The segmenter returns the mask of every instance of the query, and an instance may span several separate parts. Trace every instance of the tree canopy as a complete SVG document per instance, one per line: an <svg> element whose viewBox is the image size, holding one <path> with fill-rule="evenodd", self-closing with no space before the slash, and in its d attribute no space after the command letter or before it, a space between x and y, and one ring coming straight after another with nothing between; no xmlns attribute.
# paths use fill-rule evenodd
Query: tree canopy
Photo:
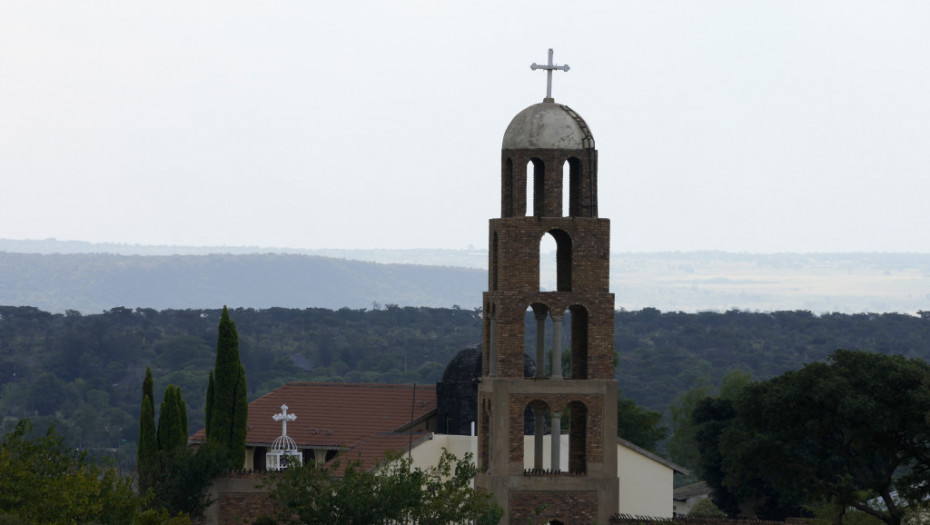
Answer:
<svg viewBox="0 0 930 525"><path fill-rule="evenodd" d="M724 400L704 400L695 413L695 420L703 425L698 434L707 440L702 448L702 463L705 474L716 470L720 486L742 504L768 493L766 517L776 517L790 508L824 503L857 509L893 525L900 524L908 505L916 505L930 494L926 480L930 471L930 388L930 365L921 360L859 351L837 350L826 363L812 363L800 369L748 386L735 402Z"/></svg>
<svg viewBox="0 0 930 525"><path fill-rule="evenodd" d="M0 438L0 511L30 523L68 524L73 523L92 523L120 525L132 522L139 503L129 479L119 477L114 469L99 466L84 453L65 447L63 438L51 426L43 436L31 438L32 426L28 420L21 420L14 430Z"/></svg>
<svg viewBox="0 0 930 525"><path fill-rule="evenodd" d="M622 393L618 393L617 418L617 435L643 448L654 452L658 444L668 436L668 429L661 424L662 416L660 412L647 410L637 405L634 401L623 396Z"/></svg>
<svg viewBox="0 0 930 525"><path fill-rule="evenodd" d="M282 524L327 525L334 523L350 525L373 525L399 523L408 523L412 525L443 525L449 523L473 522L482 525L492 525L498 522L504 512L493 499L491 494L472 487L472 481L477 471L469 454L460 460L444 449L439 464L424 470L412 467L409 458L392 453L378 469L364 470L358 462L349 462L342 475L338 475L339 461L326 465L294 465L277 474L271 481L270 496L276 505L278 522Z"/></svg>

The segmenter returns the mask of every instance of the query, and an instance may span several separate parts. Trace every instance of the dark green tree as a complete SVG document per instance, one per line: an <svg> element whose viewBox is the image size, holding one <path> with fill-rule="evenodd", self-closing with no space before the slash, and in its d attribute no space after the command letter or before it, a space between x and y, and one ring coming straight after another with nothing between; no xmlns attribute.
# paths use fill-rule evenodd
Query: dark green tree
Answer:
<svg viewBox="0 0 930 525"><path fill-rule="evenodd" d="M138 483L140 493L144 493L152 484L158 446L157 443L153 395L153 382L151 370L147 366L146 374L142 387L143 394L141 404L140 415L139 438L137 450L137 461Z"/></svg>
<svg viewBox="0 0 930 525"><path fill-rule="evenodd" d="M916 506L930 495L930 424L923 416L930 411L930 365L921 360L856 351L839 350L831 355L828 363L812 363L799 370L748 387L736 403L736 425L724 430L719 441L726 486L746 487L762 472L779 488L778 493L792 495L802 503L813 505L827 503L844 508L851 507L894 525L900 524L907 506ZM874 499L880 500L882 505L869 504Z"/></svg>
<svg viewBox="0 0 930 525"><path fill-rule="evenodd" d="M160 453L158 460L158 474L155 478L151 498L148 503L150 508L166 511L172 516L187 515L195 518L201 516L203 512L212 502L207 491L213 479L227 468L226 451L208 443L195 451L187 447L177 450L172 454Z"/></svg>
<svg viewBox="0 0 930 525"><path fill-rule="evenodd" d="M52 524L83 523L98 523L102 525L131 523L139 504L129 479L120 478L114 469L100 466L89 458L85 452L79 452L65 446L63 438L51 426L43 436L31 438L32 426L28 420L21 420L13 431L0 438L0 513L5 513L22 523L47 523Z"/></svg>
<svg viewBox="0 0 930 525"><path fill-rule="evenodd" d="M160 409L157 433L158 448L160 452L170 455L176 455L187 446L187 435L185 430L186 418L181 410L186 410L186 406L181 398L180 389L173 385L169 385L166 389Z"/></svg>
<svg viewBox="0 0 930 525"><path fill-rule="evenodd" d="M668 429L660 424L662 416L661 412L651 411L640 407L632 400L625 397L618 391L617 420L617 435L645 449L655 451L657 444L668 436Z"/></svg>
<svg viewBox="0 0 930 525"><path fill-rule="evenodd" d="M247 412L248 408L245 370L240 360L238 341L238 335L235 324L229 317L228 310L224 305L219 324L215 366L213 372L214 384L211 411L205 415L210 421L210 441L220 448L228 450L229 468L236 469L242 468L245 458L245 439L247 431Z"/></svg>
<svg viewBox="0 0 930 525"><path fill-rule="evenodd" d="M209 378L205 404L205 434L208 439L212 437L211 431L212 423L212 414L214 402L214 383L213 370L209 370Z"/></svg>

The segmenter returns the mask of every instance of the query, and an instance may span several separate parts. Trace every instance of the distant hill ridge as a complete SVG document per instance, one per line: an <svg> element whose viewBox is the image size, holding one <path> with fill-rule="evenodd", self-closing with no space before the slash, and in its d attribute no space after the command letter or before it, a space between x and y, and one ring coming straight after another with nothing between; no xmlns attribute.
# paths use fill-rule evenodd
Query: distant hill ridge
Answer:
<svg viewBox="0 0 930 525"><path fill-rule="evenodd" d="M57 314L69 309L93 314L116 306L157 308L213 308L222 304L255 308L276 307L371 308L375 303L416 306L476 308L480 305L482 292L487 288L487 251L435 249L310 250L255 247L201 247L106 244L77 241L0 239L0 305L34 306ZM753 254L712 252L612 253L611 257L611 289L616 294L617 307L634 310L652 306L664 311L725 311L733 308L752 311L805 310L816 312L911 312L930 309L930 254L914 253ZM543 288L553 284L554 255L543 254Z"/></svg>

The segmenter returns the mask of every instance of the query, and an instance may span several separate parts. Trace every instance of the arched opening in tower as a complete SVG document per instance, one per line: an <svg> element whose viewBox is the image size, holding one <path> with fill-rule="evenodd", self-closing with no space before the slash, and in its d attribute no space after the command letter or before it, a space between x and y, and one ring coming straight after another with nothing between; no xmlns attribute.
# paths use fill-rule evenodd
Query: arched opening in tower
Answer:
<svg viewBox="0 0 930 525"><path fill-rule="evenodd" d="M526 215L539 217L544 216L545 204L545 166L543 161L538 158L533 158L527 163L526 170L526 198L527 208Z"/></svg>
<svg viewBox="0 0 930 525"><path fill-rule="evenodd" d="M573 253L572 240L568 233L559 229L552 229L541 237L538 255L540 282L540 291L552 290L552 284L555 283L554 291L572 291L572 265ZM550 255L554 252L555 256L554 266Z"/></svg>
<svg viewBox="0 0 930 525"><path fill-rule="evenodd" d="M552 323L548 315L548 306L542 303L533 303L526 310L524 329L524 352L533 357L535 369L533 377L539 379L548 377L546 359L547 350L546 333L552 333Z"/></svg>
<svg viewBox="0 0 930 525"><path fill-rule="evenodd" d="M572 193L570 190L570 165L568 159L562 164L561 189L562 205L561 209L562 211L561 216L566 217L572 216L571 210L570 197Z"/></svg>
<svg viewBox="0 0 930 525"><path fill-rule="evenodd" d="M559 471L560 451L553 455L552 448L559 438L557 434L553 439L552 428L552 415L549 405L544 401L537 399L528 403L524 408L524 419L523 424L525 431L522 444L524 469L527 474L546 474L554 472L552 466L554 460L556 467L555 471ZM545 439L548 434L549 440Z"/></svg>
<svg viewBox="0 0 930 525"><path fill-rule="evenodd" d="M563 192L568 194L567 203L567 216L574 217L578 217L582 216L583 203L582 188L582 163L577 157L571 157L566 162L568 169L567 185L563 176ZM563 166L563 173L564 175L565 169Z"/></svg>
<svg viewBox="0 0 930 525"><path fill-rule="evenodd" d="M539 276L540 274L539 287L539 291L554 291L558 289L558 244L554 236L550 233L546 233L541 237L539 248Z"/></svg>
<svg viewBox="0 0 930 525"><path fill-rule="evenodd" d="M574 305L569 308L570 316L570 377L573 379L588 379L588 336L589 318L587 309L583 306L579 305Z"/></svg>

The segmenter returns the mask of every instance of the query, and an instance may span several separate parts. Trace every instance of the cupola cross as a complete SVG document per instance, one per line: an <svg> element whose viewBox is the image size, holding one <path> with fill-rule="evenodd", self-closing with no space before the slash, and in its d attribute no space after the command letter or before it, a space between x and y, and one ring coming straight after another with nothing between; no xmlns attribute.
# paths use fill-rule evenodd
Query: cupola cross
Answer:
<svg viewBox="0 0 930 525"><path fill-rule="evenodd" d="M553 64L553 49L548 49L548 64L539 65L535 63L531 64L531 70L535 70L539 69L546 70L547 74L547 90L546 99L550 101L552 100L551 87L552 89L552 74L553 70L569 71L570 67L566 64L561 66Z"/></svg>
<svg viewBox="0 0 930 525"><path fill-rule="evenodd" d="M276 421L282 421L282 437L287 435L286 431L287 421L292 421L296 420L296 415L287 413L288 408L286 404L281 405L282 412L274 415L273 418Z"/></svg>

